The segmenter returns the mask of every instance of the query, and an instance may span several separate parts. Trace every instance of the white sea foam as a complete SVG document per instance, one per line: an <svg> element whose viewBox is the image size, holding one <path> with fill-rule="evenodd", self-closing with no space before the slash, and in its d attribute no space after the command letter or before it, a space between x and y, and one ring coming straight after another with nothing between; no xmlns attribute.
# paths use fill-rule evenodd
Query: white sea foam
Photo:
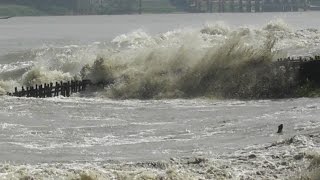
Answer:
<svg viewBox="0 0 320 180"><path fill-rule="evenodd" d="M261 78L268 79L273 89L282 88L293 85L288 81L281 84L273 80L281 78L281 73L273 74L267 70L268 63L280 57L293 56L298 52L302 55L312 55L320 52L318 48L320 33L317 29L294 30L282 20L274 20L260 28L246 27L232 28L222 22L208 24L196 29L178 29L155 35L151 35L141 29L117 36L111 42L118 47L107 46L98 42L86 46L72 45L61 47L45 47L35 52L35 59L21 64L2 64L0 70L30 67L27 71L19 76L13 76L15 81L21 85L32 85L57 81L86 78L95 82L104 81L115 81L113 85L108 88L106 92L99 95L115 98L171 98L204 96L227 97L265 97L264 86L260 85ZM6 92L8 88L0 84L0 92ZM256 64L254 71L250 68L250 64ZM273 87L276 83L280 87Z"/></svg>
<svg viewBox="0 0 320 180"><path fill-rule="evenodd" d="M177 158L171 158L170 161L156 161L132 163L102 162L80 163L57 163L30 165L22 165L0 164L0 179L19 179L23 178L48 179L70 179L74 178L83 179L160 179L239 179L307 179L315 180L319 178L319 153L314 146L311 138L304 136L296 136L270 145L252 146L234 153L208 159L201 157Z"/></svg>

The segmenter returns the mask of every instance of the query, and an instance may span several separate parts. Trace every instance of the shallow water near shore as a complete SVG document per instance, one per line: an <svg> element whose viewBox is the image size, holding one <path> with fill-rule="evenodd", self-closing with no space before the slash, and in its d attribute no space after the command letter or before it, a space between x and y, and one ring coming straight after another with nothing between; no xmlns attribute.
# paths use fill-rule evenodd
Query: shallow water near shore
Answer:
<svg viewBox="0 0 320 180"><path fill-rule="evenodd" d="M0 158L2 163L1 177L6 178L28 176L38 178L73 178L82 175L89 175L98 179L128 177L151 176L155 178L171 176L169 172L175 173L180 179L209 178L237 179L241 177L276 179L285 179L290 172L291 177L298 176L297 169L306 169L301 172L305 172L310 164L311 160L307 158L308 154L317 153L319 149L319 134L320 124L318 120L320 104L317 98L312 99L304 98L298 99L247 101L198 99L190 100L150 100L146 101L132 100L117 101L111 100L79 98L78 97L64 98L35 99L3 97L1 101L1 134ZM281 123L285 124L283 134L276 134L277 126Z"/></svg>
<svg viewBox="0 0 320 180"><path fill-rule="evenodd" d="M192 14L125 16L40 17L19 17L0 22L0 95L13 90L14 86L30 85L65 80L88 78L95 81L112 79L116 84L99 90L74 94L70 98L58 97L45 99L8 97L4 95L0 97L0 179L86 179L269 179L317 179L319 166L320 126L319 116L320 98L252 99L257 92L264 93L268 92L265 86L261 86L261 82L267 78L270 84L280 89L289 88L294 80L294 75L288 77L278 72L269 76L261 76L266 74L262 67L279 58L290 56L308 56L319 55L320 34L319 29L318 12L298 12L296 13L281 13L237 14L238 19L232 14ZM277 126L284 123L283 133L277 134ZM239 93L229 99L226 91ZM246 67L257 62L259 69ZM246 100L236 100L237 96ZM282 93L286 91L274 91Z"/></svg>

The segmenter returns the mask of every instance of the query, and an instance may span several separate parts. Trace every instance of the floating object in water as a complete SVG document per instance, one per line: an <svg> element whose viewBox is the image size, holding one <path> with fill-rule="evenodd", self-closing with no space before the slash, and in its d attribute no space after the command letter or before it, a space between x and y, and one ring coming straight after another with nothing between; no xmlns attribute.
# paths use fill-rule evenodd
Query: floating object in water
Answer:
<svg viewBox="0 0 320 180"><path fill-rule="evenodd" d="M283 124L280 124L278 127L278 129L277 133L282 133L283 128Z"/></svg>

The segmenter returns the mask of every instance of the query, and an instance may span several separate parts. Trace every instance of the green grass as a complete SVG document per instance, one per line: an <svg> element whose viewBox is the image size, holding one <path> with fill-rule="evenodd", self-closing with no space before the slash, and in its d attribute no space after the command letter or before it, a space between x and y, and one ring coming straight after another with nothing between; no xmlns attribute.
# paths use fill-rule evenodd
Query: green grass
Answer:
<svg viewBox="0 0 320 180"><path fill-rule="evenodd" d="M171 5L169 1L170 0L142 0L142 12L145 13L169 13L176 12L178 11L176 7Z"/></svg>
<svg viewBox="0 0 320 180"><path fill-rule="evenodd" d="M43 12L31 7L19 5L8 5L0 4L0 16L35 16L44 15L47 14Z"/></svg>
<svg viewBox="0 0 320 180"><path fill-rule="evenodd" d="M8 4L1 4L0 2L0 16L31 16L52 15L65 15L72 14L71 11L63 7L51 6L46 9L42 9L40 10L33 7L20 5ZM180 11L174 6L170 4L169 0L142 0L142 13L172 13ZM139 10L135 10L136 13ZM124 12L119 12L120 14ZM108 14L110 13L106 13L104 14ZM117 10L114 11L117 12ZM99 12L96 13L99 14Z"/></svg>

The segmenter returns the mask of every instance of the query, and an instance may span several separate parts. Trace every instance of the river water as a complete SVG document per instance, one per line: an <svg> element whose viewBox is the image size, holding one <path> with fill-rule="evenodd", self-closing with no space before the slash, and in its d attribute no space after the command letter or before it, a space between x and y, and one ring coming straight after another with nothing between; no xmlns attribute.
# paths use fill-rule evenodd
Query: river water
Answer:
<svg viewBox="0 0 320 180"><path fill-rule="evenodd" d="M294 76L285 77L280 73L270 73L263 68L268 63L287 56L311 56L320 54L320 31L319 12L295 12L297 13L217 14L187 14L55 17L17 17L0 21L0 94L5 94L0 97L0 179L178 179L297 179L302 178L319 179L320 143L320 123L319 119L320 99L315 97L286 98L272 99L291 87ZM101 89L92 88L87 92L75 94L68 98L58 97L44 99L7 97L5 92L11 92L15 86L31 85L71 79L89 79L93 81L112 80L116 83ZM277 126L284 123L283 133L277 134ZM257 61L253 67L248 65Z"/></svg>

